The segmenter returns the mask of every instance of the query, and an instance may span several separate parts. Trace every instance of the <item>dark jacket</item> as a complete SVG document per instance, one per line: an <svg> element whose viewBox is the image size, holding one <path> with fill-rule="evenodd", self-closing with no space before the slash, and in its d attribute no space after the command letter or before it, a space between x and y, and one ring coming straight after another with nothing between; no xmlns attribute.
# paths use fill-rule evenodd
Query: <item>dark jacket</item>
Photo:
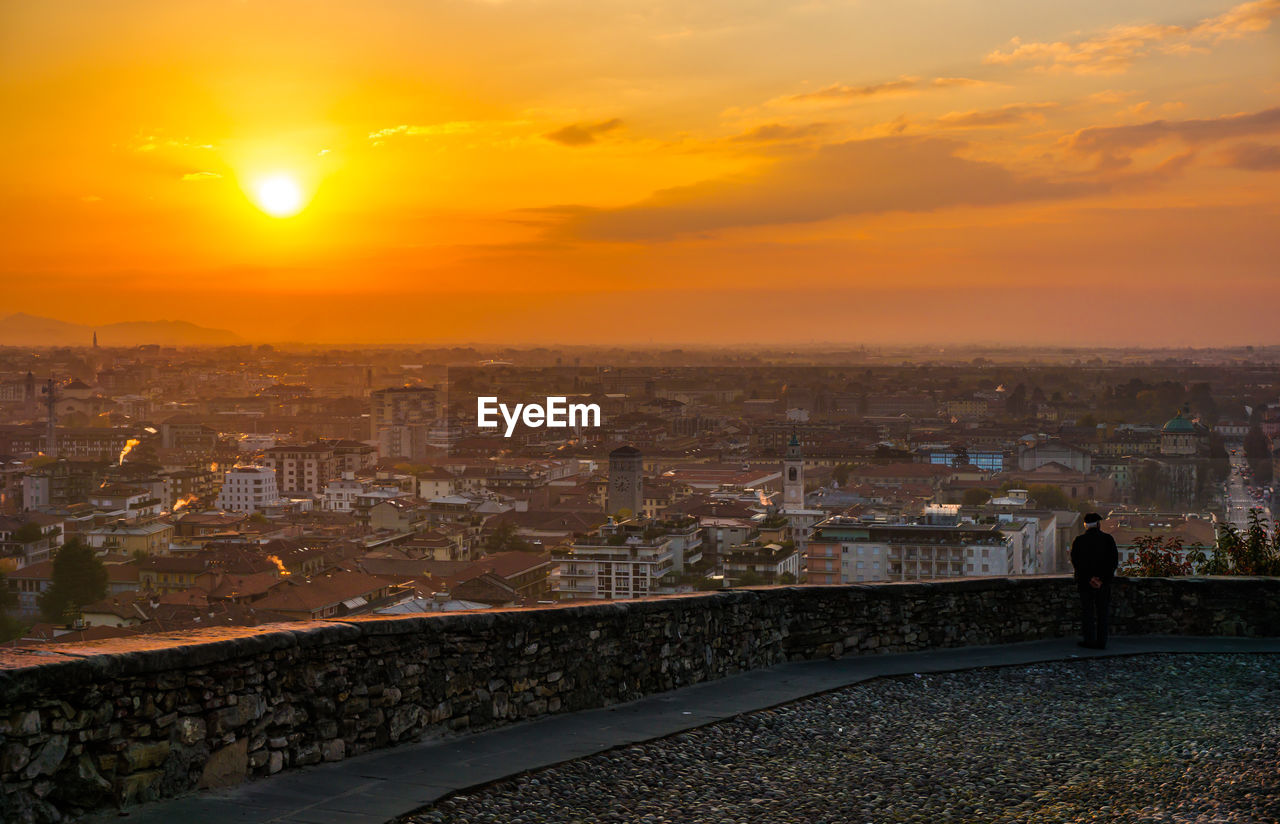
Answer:
<svg viewBox="0 0 1280 824"><path fill-rule="evenodd" d="M1114 576L1119 560L1117 546L1113 537L1099 528L1089 528L1074 540L1071 551L1071 560L1074 570L1075 578L1078 584L1086 585L1091 578L1100 577L1104 584L1110 584Z"/></svg>

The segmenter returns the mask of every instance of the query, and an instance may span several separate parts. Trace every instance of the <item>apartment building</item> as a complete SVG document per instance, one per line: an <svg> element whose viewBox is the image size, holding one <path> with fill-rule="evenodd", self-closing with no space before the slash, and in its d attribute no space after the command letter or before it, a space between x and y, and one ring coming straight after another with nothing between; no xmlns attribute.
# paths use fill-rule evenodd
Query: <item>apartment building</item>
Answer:
<svg viewBox="0 0 1280 824"><path fill-rule="evenodd" d="M1011 539L1001 531L1001 524L949 524L868 522L844 516L834 516L816 525L805 554L806 581L810 583L853 583L865 581L902 581L936 578L1014 574L1015 560Z"/></svg>

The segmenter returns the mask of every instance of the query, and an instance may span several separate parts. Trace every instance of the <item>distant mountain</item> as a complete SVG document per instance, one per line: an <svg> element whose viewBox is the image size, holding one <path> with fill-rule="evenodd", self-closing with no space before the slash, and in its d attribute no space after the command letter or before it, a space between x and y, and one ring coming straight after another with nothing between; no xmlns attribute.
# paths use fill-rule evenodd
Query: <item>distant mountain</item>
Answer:
<svg viewBox="0 0 1280 824"><path fill-rule="evenodd" d="M155 344L170 346L200 346L231 345L244 342L231 331L203 327L184 321L133 321L91 326L21 313L16 313L0 319L0 345L17 346L90 346L96 330L99 345L104 347Z"/></svg>

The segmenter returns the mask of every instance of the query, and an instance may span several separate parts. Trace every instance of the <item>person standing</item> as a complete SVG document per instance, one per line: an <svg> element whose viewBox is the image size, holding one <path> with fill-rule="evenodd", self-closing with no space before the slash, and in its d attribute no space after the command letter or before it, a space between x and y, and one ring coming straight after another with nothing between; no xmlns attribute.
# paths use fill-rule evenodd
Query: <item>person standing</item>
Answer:
<svg viewBox="0 0 1280 824"><path fill-rule="evenodd" d="M1101 530L1102 517L1095 512L1084 516L1085 531L1074 540L1071 551L1071 559L1082 608L1082 640L1078 645L1092 649L1105 649L1108 639L1111 587L1119 560L1117 546L1113 537Z"/></svg>

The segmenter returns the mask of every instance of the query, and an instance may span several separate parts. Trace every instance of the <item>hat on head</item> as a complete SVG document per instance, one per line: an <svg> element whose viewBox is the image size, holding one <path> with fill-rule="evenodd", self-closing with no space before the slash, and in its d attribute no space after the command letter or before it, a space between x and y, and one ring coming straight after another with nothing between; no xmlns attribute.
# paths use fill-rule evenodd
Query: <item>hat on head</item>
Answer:
<svg viewBox="0 0 1280 824"><path fill-rule="evenodd" d="M1083 519L1085 524L1098 524L1103 520L1101 515L1095 512L1092 512L1085 515Z"/></svg>

